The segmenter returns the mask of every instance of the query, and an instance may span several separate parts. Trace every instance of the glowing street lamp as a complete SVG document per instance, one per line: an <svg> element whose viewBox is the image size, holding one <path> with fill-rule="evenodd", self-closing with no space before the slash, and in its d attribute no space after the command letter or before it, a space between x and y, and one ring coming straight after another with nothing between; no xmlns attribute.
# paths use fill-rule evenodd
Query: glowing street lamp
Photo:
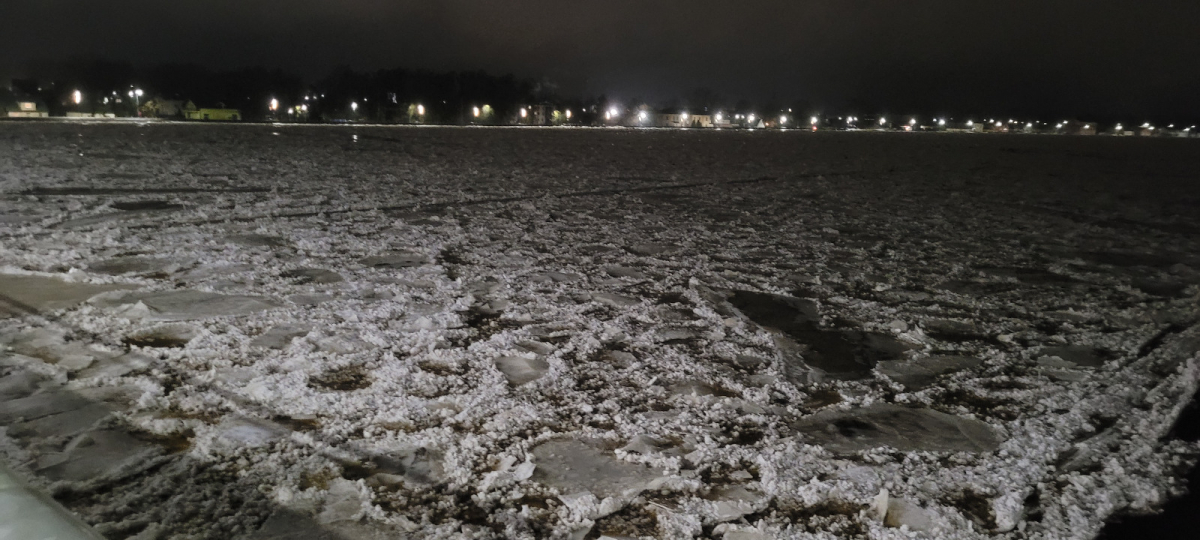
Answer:
<svg viewBox="0 0 1200 540"><path fill-rule="evenodd" d="M917 119L913 118L914 119L911 119L909 124L914 127L917 123Z"/></svg>
<svg viewBox="0 0 1200 540"><path fill-rule="evenodd" d="M967 127L972 127L974 126L974 122L970 120L969 119L966 123Z"/></svg>
<svg viewBox="0 0 1200 540"><path fill-rule="evenodd" d="M722 115L719 111L717 114L716 112L715 118L716 122L720 123L722 120Z"/></svg>
<svg viewBox="0 0 1200 540"><path fill-rule="evenodd" d="M646 121L648 117L648 113L645 111L640 111L638 114L638 118L640 122L642 122Z"/></svg>
<svg viewBox="0 0 1200 540"><path fill-rule="evenodd" d="M569 109L568 108L565 112L565 116L568 120L571 119L572 115L572 111Z"/></svg>
<svg viewBox="0 0 1200 540"><path fill-rule="evenodd" d="M945 119L939 119L938 121L938 125L940 126L944 126L946 122Z"/></svg>
<svg viewBox="0 0 1200 540"><path fill-rule="evenodd" d="M881 117L879 120L879 125L883 126L884 125L886 124L886 117Z"/></svg>
<svg viewBox="0 0 1200 540"><path fill-rule="evenodd" d="M787 116L785 115L781 115L780 118L780 124L783 125L787 123Z"/></svg>
<svg viewBox="0 0 1200 540"><path fill-rule="evenodd" d="M356 112L358 108L358 106L357 102L353 102L352 101L351 106L352 111Z"/></svg>
<svg viewBox="0 0 1200 540"><path fill-rule="evenodd" d="M818 117L815 116L810 119L810 123L813 125L817 125L819 121Z"/></svg>
<svg viewBox="0 0 1200 540"><path fill-rule="evenodd" d="M610 118L614 118L619 116L619 110L615 107L613 107L609 109L608 115Z"/></svg>
<svg viewBox="0 0 1200 540"><path fill-rule="evenodd" d="M526 118L528 114L527 109L523 107L520 110L520 117L522 118Z"/></svg>
<svg viewBox="0 0 1200 540"><path fill-rule="evenodd" d="M423 105L419 104L417 106L417 114L421 116L425 116L425 109Z"/></svg>
<svg viewBox="0 0 1200 540"><path fill-rule="evenodd" d="M132 89L128 92L128 96L135 99L135 109L139 117L141 115L140 108L140 98L143 94L143 91L140 89Z"/></svg>
<svg viewBox="0 0 1200 540"><path fill-rule="evenodd" d="M273 98L270 101L269 108L271 111L275 111L278 109L279 103L277 99Z"/></svg>
<svg viewBox="0 0 1200 540"><path fill-rule="evenodd" d="M81 91L77 90L74 90L72 98L73 102L77 105L81 104L82 100L82 95Z"/></svg>

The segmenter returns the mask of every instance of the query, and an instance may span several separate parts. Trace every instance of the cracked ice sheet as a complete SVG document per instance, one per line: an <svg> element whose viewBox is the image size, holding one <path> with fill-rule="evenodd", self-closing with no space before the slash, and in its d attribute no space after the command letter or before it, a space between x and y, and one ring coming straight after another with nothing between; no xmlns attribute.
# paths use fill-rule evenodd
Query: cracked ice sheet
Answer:
<svg viewBox="0 0 1200 540"><path fill-rule="evenodd" d="M1200 158L1164 147L1156 160L1112 139L933 137L842 137L806 134L493 130L227 126L62 126L10 126L15 146L0 149L0 214L24 217L0 222L0 266L16 274L132 291L70 295L51 321L21 312L0 321L5 336L54 335L53 347L0 351L0 385L18 397L5 414L66 410L55 389L133 388L120 419L146 440L169 442L188 462L113 481L110 490L71 508L103 528L131 521L154 522L157 533L231 538L284 511L307 517L335 532L358 526L418 537L509 537L534 534L682 537L707 531L730 538L781 538L813 531L837 535L907 523L937 537L978 537L1015 531L1054 537L1090 536L1112 512L1147 508L1179 488L1171 473L1193 448L1159 440L1196 384L1194 316L1200 261L1189 206L1198 193L1177 178ZM0 445L23 469L63 454L42 421ZM170 345L143 340L166 321L187 320L190 338ZM928 412L896 429L872 414L894 406ZM208 496L224 530L179 510ZM185 479L178 502L155 506L155 485ZM58 358L77 350L96 351L97 362L75 373ZM58 479L88 477L84 469L31 477L43 487ZM738 298L784 298L741 311ZM545 452L585 441L587 451ZM830 375L812 365L853 367Z"/></svg>

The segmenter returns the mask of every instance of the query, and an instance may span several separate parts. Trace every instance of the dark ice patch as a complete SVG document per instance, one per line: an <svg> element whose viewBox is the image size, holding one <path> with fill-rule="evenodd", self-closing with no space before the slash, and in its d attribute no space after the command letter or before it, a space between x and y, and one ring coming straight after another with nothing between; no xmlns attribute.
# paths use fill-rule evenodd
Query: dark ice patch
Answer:
<svg viewBox="0 0 1200 540"><path fill-rule="evenodd" d="M910 408L889 404L878 404L855 410L822 412L794 423L792 427L798 430L806 442L819 445L835 453L844 454L881 447L890 447L906 451L991 452L1000 446L1001 438L994 428L981 421L955 416L924 408Z"/></svg>
<svg viewBox="0 0 1200 540"><path fill-rule="evenodd" d="M836 378L860 378L869 376L872 369L878 361L900 359L911 347L887 335L859 330L823 328L819 326L819 316L815 302L788 296L737 290L729 300L731 304L757 324L780 331L793 339L803 350L804 363L821 370Z"/></svg>

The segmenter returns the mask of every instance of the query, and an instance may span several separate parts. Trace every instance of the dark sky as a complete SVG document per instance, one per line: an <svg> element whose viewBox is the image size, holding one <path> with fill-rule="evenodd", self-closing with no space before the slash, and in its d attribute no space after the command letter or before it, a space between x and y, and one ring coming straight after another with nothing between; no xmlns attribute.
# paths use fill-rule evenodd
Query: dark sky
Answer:
<svg viewBox="0 0 1200 540"><path fill-rule="evenodd" d="M0 16L0 75L18 75L35 60L90 55L143 63L192 61L216 67L279 66L315 80L340 64L357 68L420 67L441 70L474 69L551 78L566 90L656 100L685 97L701 86L730 98L807 100L817 105L844 106L859 103L933 113L961 111L1063 112L1195 117L1200 89L1200 2L1192 0L844 0L735 1L429 0L417 2L378 0L4 0Z"/></svg>

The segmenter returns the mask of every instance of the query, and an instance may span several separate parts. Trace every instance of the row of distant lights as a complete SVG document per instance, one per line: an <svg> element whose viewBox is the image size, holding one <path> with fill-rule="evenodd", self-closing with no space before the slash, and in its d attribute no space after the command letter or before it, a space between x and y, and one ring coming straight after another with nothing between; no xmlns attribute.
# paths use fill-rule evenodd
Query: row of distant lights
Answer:
<svg viewBox="0 0 1200 540"><path fill-rule="evenodd" d="M621 116L618 108L614 107L605 112L606 121ZM72 95L72 101L77 105L81 104L84 96L80 90L75 90ZM128 91L128 96L132 98L144 96L144 91L138 87ZM733 118L739 120L744 118L752 124L756 118L754 114L737 114ZM288 109L289 114L295 114L296 111L307 112L308 107L305 103L293 109ZM269 103L269 110L277 111L280 103L276 98L272 98ZM648 113L644 110L638 112L638 120L645 122L648 118ZM417 113L420 117L425 115L425 105L417 104ZM845 120L848 125L859 121L859 117L849 116ZM519 112L521 118L528 118L528 108L522 107ZM473 116L479 118L482 112L476 105L473 109ZM1152 131L1156 128L1147 121L1141 127ZM779 120L781 125L787 124L788 119L787 115L781 115ZM1056 124L1056 129L1063 129L1070 121L1065 121ZM819 125L819 117L813 116L810 121L813 126ZM351 111L357 111L359 104L355 101L351 101ZM946 122L945 118L936 119L937 126L944 126ZM719 111L714 117L719 124L724 117ZM681 120L686 122L690 115L684 111L681 115ZM565 116L568 120L572 118L572 110L566 109ZM887 123L886 117L881 117L878 122L881 126ZM914 118L909 121L909 126L916 126L918 121ZM1005 126L1002 121L996 120L994 126L999 127ZM975 121L967 120L966 126L971 127L975 126ZM1191 126L1181 130L1188 133L1197 126ZM1123 124L1117 124L1115 128L1118 132L1123 130ZM1033 128L1034 122L1027 122L1025 128ZM1009 119L1008 124L1017 124L1017 120ZM1086 124L1083 129L1091 129L1090 124ZM305 95L304 100L309 101L311 97ZM1174 129L1175 125L1171 124L1167 129Z"/></svg>

